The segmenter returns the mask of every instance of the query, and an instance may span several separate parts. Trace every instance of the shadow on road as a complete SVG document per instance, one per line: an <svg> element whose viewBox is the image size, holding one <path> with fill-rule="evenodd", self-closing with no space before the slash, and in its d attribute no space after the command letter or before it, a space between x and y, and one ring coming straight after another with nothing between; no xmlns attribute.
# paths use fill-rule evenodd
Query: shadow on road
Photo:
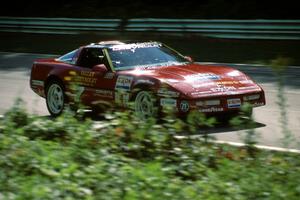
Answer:
<svg viewBox="0 0 300 200"><path fill-rule="evenodd" d="M227 123L223 123L211 128L207 127L206 129L205 127L199 131L199 134L211 134L224 133L228 132L237 131L248 130L248 128L242 127L235 127ZM266 125L262 123L256 122L254 122L253 127L253 129L262 128L260 127L265 127Z"/></svg>

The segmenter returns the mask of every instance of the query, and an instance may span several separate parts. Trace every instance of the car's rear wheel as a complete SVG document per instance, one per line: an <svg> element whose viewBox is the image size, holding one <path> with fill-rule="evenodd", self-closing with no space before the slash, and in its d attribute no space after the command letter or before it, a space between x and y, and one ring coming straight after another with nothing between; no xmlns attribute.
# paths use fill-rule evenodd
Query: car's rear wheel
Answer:
<svg viewBox="0 0 300 200"><path fill-rule="evenodd" d="M49 83L46 90L46 102L48 110L51 115L55 117L60 115L63 112L65 104L65 96L63 84L58 81L54 80Z"/></svg>
<svg viewBox="0 0 300 200"><path fill-rule="evenodd" d="M147 119L152 117L156 117L158 110L157 106L156 105L156 99L152 94L150 91L141 91L139 92L138 92L135 98L134 108L137 116L143 119Z"/></svg>

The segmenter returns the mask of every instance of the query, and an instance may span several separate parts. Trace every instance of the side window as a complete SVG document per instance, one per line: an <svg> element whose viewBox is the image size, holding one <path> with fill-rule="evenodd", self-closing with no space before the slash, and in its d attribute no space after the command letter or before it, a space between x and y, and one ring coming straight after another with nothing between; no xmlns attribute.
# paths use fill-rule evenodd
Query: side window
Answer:
<svg viewBox="0 0 300 200"><path fill-rule="evenodd" d="M98 48L84 48L81 52L80 57L78 63L78 65L84 67L91 68L96 65L99 64L103 64L103 59L104 55L103 54L102 49Z"/></svg>
<svg viewBox="0 0 300 200"><path fill-rule="evenodd" d="M57 60L71 64L75 64L77 60L77 53L78 49L77 49L75 50L74 50L58 58Z"/></svg>

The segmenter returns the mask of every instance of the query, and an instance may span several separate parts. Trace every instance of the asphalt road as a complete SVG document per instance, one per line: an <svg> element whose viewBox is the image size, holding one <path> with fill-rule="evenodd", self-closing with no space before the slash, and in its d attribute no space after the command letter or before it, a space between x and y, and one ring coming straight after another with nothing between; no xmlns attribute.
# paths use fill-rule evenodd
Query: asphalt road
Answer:
<svg viewBox="0 0 300 200"><path fill-rule="evenodd" d="M38 54L10 53L0 52L0 114L4 114L14 103L18 96L24 100L28 112L43 116L49 116L44 100L31 91L29 84L30 69L34 59L39 58L51 57L51 55ZM234 65L234 67L243 71L259 83L264 89L266 93L267 105L265 106L254 109L254 117L256 124L255 131L258 135L257 139L259 144L264 145L282 147L281 137L283 138L280 122L280 110L277 104L277 92L276 77L269 68L259 66L241 65ZM284 75L285 81L285 96L287 100L288 126L294 138L289 147L300 149L300 75L300 67L290 65ZM215 136L219 140L235 142L242 142L242 139L245 135L247 130L236 130L232 127L228 125L222 125L215 128L203 130Z"/></svg>

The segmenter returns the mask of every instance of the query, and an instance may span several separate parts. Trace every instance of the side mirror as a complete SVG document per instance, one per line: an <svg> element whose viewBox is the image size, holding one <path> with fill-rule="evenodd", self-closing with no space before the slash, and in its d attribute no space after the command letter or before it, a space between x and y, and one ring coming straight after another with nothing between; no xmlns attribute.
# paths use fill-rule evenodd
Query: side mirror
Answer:
<svg viewBox="0 0 300 200"><path fill-rule="evenodd" d="M92 71L101 73L102 74L106 73L108 71L107 67L103 64L98 64L100 65L95 65L92 69Z"/></svg>
<svg viewBox="0 0 300 200"><path fill-rule="evenodd" d="M184 56L184 58L190 62L194 62L193 61L192 57L188 56Z"/></svg>

